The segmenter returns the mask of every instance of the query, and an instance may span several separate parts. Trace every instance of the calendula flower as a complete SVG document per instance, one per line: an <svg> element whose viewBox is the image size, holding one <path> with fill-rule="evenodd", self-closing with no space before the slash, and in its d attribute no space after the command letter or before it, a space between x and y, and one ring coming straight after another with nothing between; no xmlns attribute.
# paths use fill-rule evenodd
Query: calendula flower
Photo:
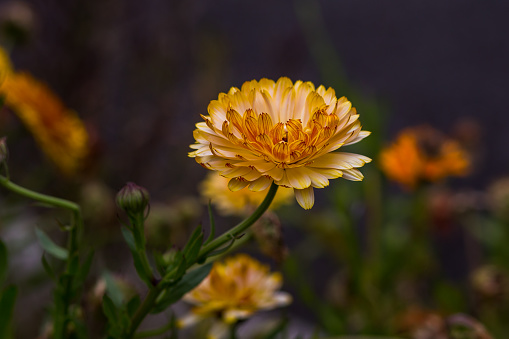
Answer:
<svg viewBox="0 0 509 339"><path fill-rule="evenodd" d="M26 73L16 72L11 68L9 60L4 50L0 49L0 96L4 97L5 105L14 111L31 132L38 143L46 154L58 167L64 174L72 174L77 171L88 152L88 135L84 125L75 112L67 109L56 95L45 85Z"/></svg>
<svg viewBox="0 0 509 339"><path fill-rule="evenodd" d="M337 99L333 89L322 86L317 88L310 82L297 81L294 85L290 79L282 77L276 82L268 79L254 80L245 82L240 89L232 87L228 93L221 93L217 100L212 100L208 107L208 116L201 116L206 121L197 124L194 133L196 143L190 146L196 150L188 154L205 168L217 171L223 176L230 179L228 186L230 190L237 191L247 186L253 191L262 191L273 183L286 187L293 188L298 202L303 208L310 209L314 203L313 188L322 188L328 186L330 179L341 177L350 180L362 180L363 176L357 168L372 160L362 155L342 152L333 152L341 147L355 143L368 136L371 132L361 131L359 116L348 100L344 97Z"/></svg>
<svg viewBox="0 0 509 339"><path fill-rule="evenodd" d="M414 189L420 181L435 182L450 176L458 176L465 175L468 171L470 162L468 156L457 141L447 138L433 128L426 126L405 129L401 132L394 143L382 151L380 157L380 164L382 169L389 178L399 183L409 189Z"/></svg>
<svg viewBox="0 0 509 339"><path fill-rule="evenodd" d="M253 211L265 198L267 189L263 191L254 192L247 190L232 191L228 189L228 183L229 179L219 175L215 172L210 172L200 186L200 191L201 195L214 204L222 215L238 215L243 216ZM270 209L276 209L282 205L288 203L293 197L293 190L288 188L283 188L278 190L270 206Z"/></svg>
<svg viewBox="0 0 509 339"><path fill-rule="evenodd" d="M241 254L228 258L223 262L216 262L207 278L196 288L184 296L184 300L194 305L191 314L178 321L179 326L187 326L205 318L218 317L218 321L214 325L209 334L209 338L218 338L227 332L228 326L247 318L257 311L268 310L287 305L291 302L291 296L284 292L278 291L282 283L282 277L280 273L270 273L269 267L244 254Z"/></svg>

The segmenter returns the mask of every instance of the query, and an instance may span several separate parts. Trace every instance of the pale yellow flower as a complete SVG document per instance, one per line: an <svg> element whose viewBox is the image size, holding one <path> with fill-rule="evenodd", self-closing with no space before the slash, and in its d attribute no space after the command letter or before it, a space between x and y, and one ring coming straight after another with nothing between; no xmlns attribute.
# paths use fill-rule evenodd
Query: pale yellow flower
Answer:
<svg viewBox="0 0 509 339"><path fill-rule="evenodd" d="M220 320L213 327L210 337L215 338L220 337L230 324L249 317L257 311L268 310L287 305L291 302L291 296L284 292L278 291L282 284L282 277L280 273L270 273L269 267L244 254L239 254L233 257L228 258L223 262L216 262L207 278L196 288L184 296L184 300L194 305L190 314L177 322L181 327L190 325L201 319L219 316Z"/></svg>
<svg viewBox="0 0 509 339"><path fill-rule="evenodd" d="M446 137L431 127L425 126L407 128L401 132L394 143L382 150L380 157L380 165L382 169L389 178L399 183L409 189L414 189L421 181L434 182L445 178L449 176L459 176L467 174L470 165L470 161L468 155L457 141Z"/></svg>
<svg viewBox="0 0 509 339"><path fill-rule="evenodd" d="M88 152L88 135L84 125L76 113L66 108L57 96L45 85L26 73L13 71L6 53L0 47L0 79L2 76L4 81L0 81L0 96L4 97L5 105L14 111L31 132L38 143L46 154L58 167L64 174L72 174L77 171Z"/></svg>
<svg viewBox="0 0 509 339"><path fill-rule="evenodd" d="M243 216L252 212L264 199L267 193L267 189L263 191L254 192L247 190L232 191L228 189L228 179L219 175L215 172L210 172L200 185L200 192L202 196L213 203L222 215L238 215ZM293 197L293 190L288 188L283 187L278 190L269 208L274 210L284 204L288 204Z"/></svg>
<svg viewBox="0 0 509 339"><path fill-rule="evenodd" d="M344 97L337 99L333 89L322 86L317 88L310 82L297 81L294 85L290 79L282 77L277 82L267 79L246 81L241 88L232 87L228 93L221 93L217 100L212 100L208 107L208 116L201 116L206 121L197 124L194 133L196 143L190 146L196 150L188 154L205 168L217 171L223 176L230 179L228 186L233 192L248 186L251 191L262 191L274 183L286 187L293 188L298 202L303 208L308 209L314 205L313 188L322 188L328 186L330 179L341 177L350 180L362 180L363 176L357 168L372 160L362 155L342 152L333 152L341 147L355 143L368 136L371 132L361 131L359 116L348 100Z"/></svg>

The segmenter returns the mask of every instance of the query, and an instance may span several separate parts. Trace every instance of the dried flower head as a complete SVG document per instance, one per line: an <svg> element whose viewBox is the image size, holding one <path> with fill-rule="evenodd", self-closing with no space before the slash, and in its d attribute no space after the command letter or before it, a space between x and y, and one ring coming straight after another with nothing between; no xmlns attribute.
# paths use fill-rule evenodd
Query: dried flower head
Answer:
<svg viewBox="0 0 509 339"><path fill-rule="evenodd" d="M195 305L189 315L179 321L179 326L187 326L201 319L219 316L220 321L215 326L214 333L220 333L228 329L228 325L247 318L257 311L268 310L278 307L288 305L291 301L291 296L287 293L278 291L282 283L282 277L280 273L270 273L269 267L244 254L241 254L228 258L223 262L216 262L207 278L196 288L184 296L184 300ZM219 334L212 337L219 337Z"/></svg>
<svg viewBox="0 0 509 339"><path fill-rule="evenodd" d="M395 142L381 152L380 159L380 164L382 169L389 178L399 183L409 189L414 189L421 181L434 182L449 176L456 176L465 175L468 171L470 163L467 155L458 142L452 139L446 137L436 130L427 126L404 129L398 136Z"/></svg>
<svg viewBox="0 0 509 339"><path fill-rule="evenodd" d="M5 52L0 47L0 96L5 97L5 105L13 110L32 133L43 150L64 174L73 174L78 170L88 153L88 135L84 125L76 113L67 109L56 95L45 85L26 73L16 72L11 69L9 60Z"/></svg>
<svg viewBox="0 0 509 339"><path fill-rule="evenodd" d="M251 213L264 199L266 195L266 190L257 192L253 192L248 190L232 191L228 189L228 179L219 175L215 172L210 172L200 186L200 192L202 196L213 203L222 215L238 215L243 216ZM284 204L289 203L293 196L293 190L288 188L283 188L278 190L274 199L269 208L274 210Z"/></svg>
<svg viewBox="0 0 509 339"><path fill-rule="evenodd" d="M196 143L190 146L196 150L188 154L205 168L217 171L223 176L230 179L228 186L233 192L248 186L251 191L262 191L274 183L286 187L293 188L298 202L303 208L308 209L314 205L313 188L322 188L328 186L330 179L341 177L350 180L362 180L363 176L357 168L372 160L362 155L340 152L333 152L341 147L355 143L368 136L371 132L361 131L359 116L348 100L344 97L337 99L333 89L322 86L317 88L310 82L298 81L294 83L290 79L282 77L277 82L267 79L246 81L241 88L232 87L228 93L221 93L217 100L212 100L208 107L208 116L201 116L206 121L197 124L194 133Z"/></svg>

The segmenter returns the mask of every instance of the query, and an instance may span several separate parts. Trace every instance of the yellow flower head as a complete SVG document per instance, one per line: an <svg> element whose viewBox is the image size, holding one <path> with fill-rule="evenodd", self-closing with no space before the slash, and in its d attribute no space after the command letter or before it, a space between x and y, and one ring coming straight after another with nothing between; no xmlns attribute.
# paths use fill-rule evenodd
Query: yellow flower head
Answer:
<svg viewBox="0 0 509 339"><path fill-rule="evenodd" d="M242 190L233 192L228 189L228 179L219 175L215 172L210 172L200 186L200 192L203 197L214 204L222 215L238 215L243 216L252 212L264 199L266 195L266 190L257 192L253 192L248 190ZM293 197L293 190L287 188L283 188L278 190L270 206L270 209L276 209L282 205L290 202Z"/></svg>
<svg viewBox="0 0 509 339"><path fill-rule="evenodd" d="M239 89L233 86L228 93L221 93L217 100L212 100L208 107L208 116L201 116L206 121L197 124L194 133L196 143L190 146L196 150L188 154L205 168L217 171L223 176L230 179L228 186L230 190L236 191L248 186L251 191L262 191L274 183L286 187L293 188L298 202L303 208L308 209L314 205L313 188L322 188L328 186L330 179L341 177L350 180L362 180L363 176L357 168L372 160L362 155L340 152L332 152L343 146L353 144L368 136L370 132L362 131L357 112L345 97L337 99L333 89L322 86L317 88L310 82L297 81L294 85L290 79L282 77L276 82L266 79L248 81Z"/></svg>
<svg viewBox="0 0 509 339"><path fill-rule="evenodd" d="M287 293L278 291L282 284L282 277L280 273L270 273L269 267L244 254L241 254L228 258L222 263L216 262L207 278L196 288L184 296L184 300L195 305L190 316L180 321L180 325L184 326L201 318L219 315L223 323L231 324L241 319L247 318L254 313L261 310L269 310L281 306L288 305L291 301L291 296Z"/></svg>
<svg viewBox="0 0 509 339"><path fill-rule="evenodd" d="M68 110L59 99L47 86L25 73L12 71L7 57L4 51L0 49L0 76L4 77L3 82L0 82L0 96L5 97L5 105L13 110L32 133L43 150L47 155L59 168L63 173L72 174L78 169L88 152L88 135L84 125L75 112Z"/></svg>
<svg viewBox="0 0 509 339"><path fill-rule="evenodd" d="M380 164L383 170L388 177L409 189L414 189L420 181L434 182L449 176L456 176L465 175L468 171L470 162L466 153L457 141L447 138L433 128L426 126L409 128L402 131L395 142L381 152L380 159Z"/></svg>

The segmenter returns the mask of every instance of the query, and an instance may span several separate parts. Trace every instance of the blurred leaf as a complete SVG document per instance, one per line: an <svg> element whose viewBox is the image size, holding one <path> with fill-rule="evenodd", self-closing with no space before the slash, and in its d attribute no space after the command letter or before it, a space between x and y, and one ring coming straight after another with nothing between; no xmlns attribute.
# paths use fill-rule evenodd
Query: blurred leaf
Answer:
<svg viewBox="0 0 509 339"><path fill-rule="evenodd" d="M17 294L17 288L14 286L9 286L3 290L0 300L0 338L8 338L10 330L10 324L12 317L14 307Z"/></svg>
<svg viewBox="0 0 509 339"><path fill-rule="evenodd" d="M102 275L102 276L106 283L106 292L116 307L119 308L123 305L124 300L124 296L113 277L108 271L105 271Z"/></svg>
<svg viewBox="0 0 509 339"><path fill-rule="evenodd" d="M188 265L193 264L196 260L203 243L204 235L200 225L194 231L188 241L183 251L184 258Z"/></svg>
<svg viewBox="0 0 509 339"><path fill-rule="evenodd" d="M6 247L4 243L0 240L0 282L3 282L6 276L8 267L8 252Z"/></svg>
<svg viewBox="0 0 509 339"><path fill-rule="evenodd" d="M43 231L38 228L35 229L35 230L39 243L44 250L55 257L59 259L63 260L67 259L68 255L68 251L64 248L59 246L52 241Z"/></svg>
<svg viewBox="0 0 509 339"><path fill-rule="evenodd" d="M80 284L84 283L87 277L91 267L93 260L94 256L94 252L92 250L87 256L83 263L80 267L75 281L79 284Z"/></svg>
<svg viewBox="0 0 509 339"><path fill-rule="evenodd" d="M210 200L208 204L208 209L210 225L211 229L210 228L210 233L204 244L205 245L206 245L211 241L214 239L215 233L215 221L212 209L211 202Z"/></svg>
<svg viewBox="0 0 509 339"><path fill-rule="evenodd" d="M141 303L140 297L139 295L135 295L135 296L131 298L127 304L127 312L130 317L132 317L138 308Z"/></svg>
<svg viewBox="0 0 509 339"><path fill-rule="evenodd" d="M131 232L125 227L121 227L121 231L124 238L128 246L132 251L136 251L136 247L134 238Z"/></svg>
<svg viewBox="0 0 509 339"><path fill-rule="evenodd" d="M163 256L160 252L156 251L154 251L153 254L153 258L154 258L157 270L161 276L164 276L166 272L166 268L167 264Z"/></svg>
<svg viewBox="0 0 509 339"><path fill-rule="evenodd" d="M53 270L53 269L47 260L44 253L42 254L41 260L43 267L45 271L52 280L56 281L57 279L57 278Z"/></svg>
<svg viewBox="0 0 509 339"><path fill-rule="evenodd" d="M199 267L189 272L177 283L173 286L168 289L165 295L162 299L158 301L152 312L155 313L159 313L163 311L172 304L181 299L185 294L193 289L201 283L208 275L212 267L212 263L210 263Z"/></svg>

